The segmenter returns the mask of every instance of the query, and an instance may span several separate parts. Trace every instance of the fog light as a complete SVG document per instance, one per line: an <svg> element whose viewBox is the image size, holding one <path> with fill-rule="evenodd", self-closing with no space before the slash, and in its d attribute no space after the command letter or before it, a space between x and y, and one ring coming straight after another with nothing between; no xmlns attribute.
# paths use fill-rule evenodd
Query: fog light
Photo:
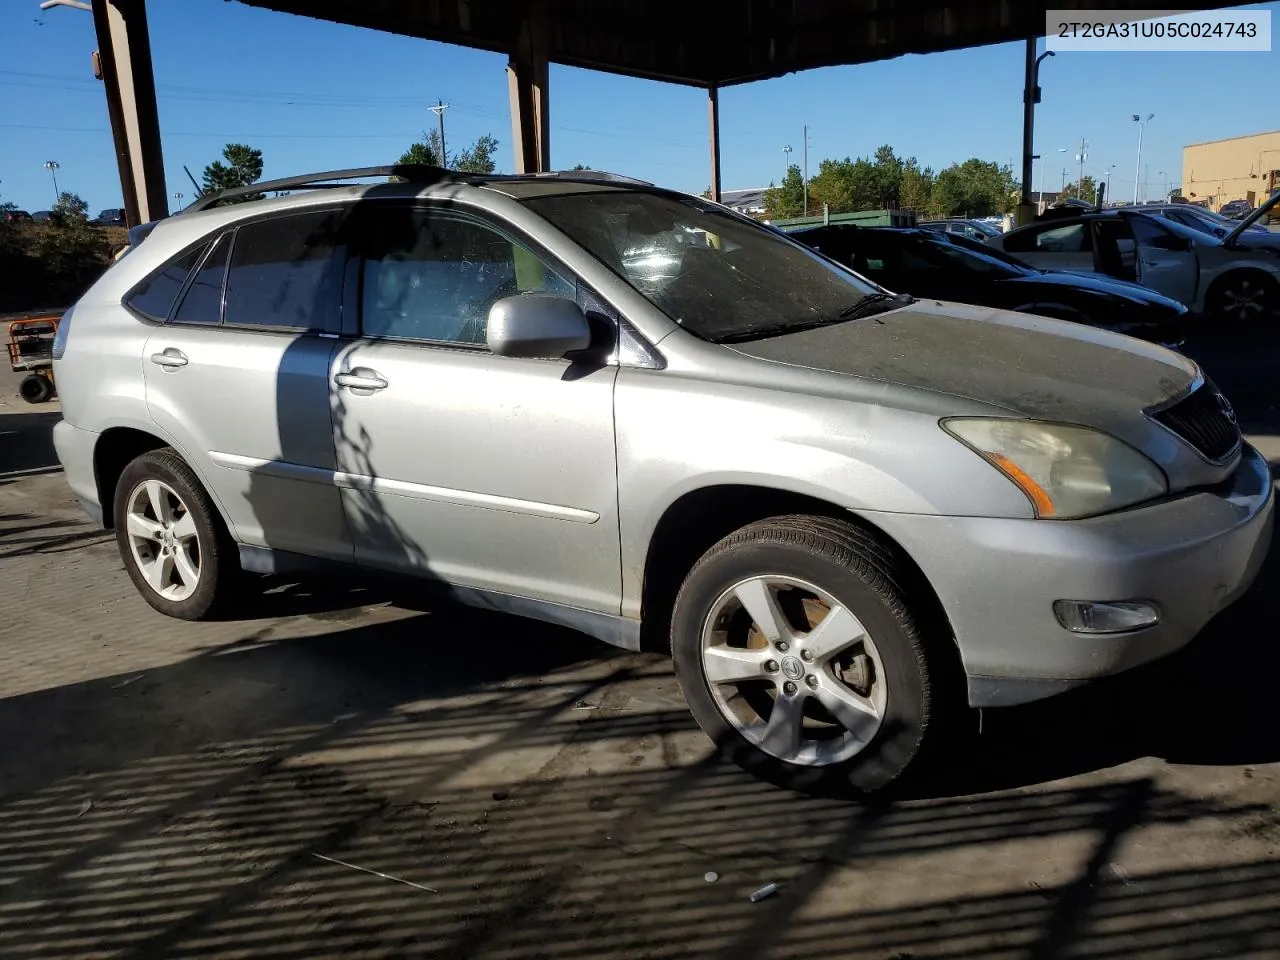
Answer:
<svg viewBox="0 0 1280 960"><path fill-rule="evenodd" d="M1152 626L1159 622L1159 614L1155 604L1139 601L1119 602L1100 602L1057 600L1053 605L1055 616L1063 627L1075 633L1102 634L1134 631Z"/></svg>

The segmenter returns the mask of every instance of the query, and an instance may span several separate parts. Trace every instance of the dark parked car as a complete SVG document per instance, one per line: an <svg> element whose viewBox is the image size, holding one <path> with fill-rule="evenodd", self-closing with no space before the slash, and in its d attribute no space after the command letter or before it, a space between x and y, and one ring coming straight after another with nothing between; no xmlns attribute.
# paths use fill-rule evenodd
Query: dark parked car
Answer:
<svg viewBox="0 0 1280 960"><path fill-rule="evenodd" d="M109 208L101 211L97 217L90 221L93 225L108 226L126 226L125 214L124 210L119 208Z"/></svg>
<svg viewBox="0 0 1280 960"><path fill-rule="evenodd" d="M31 214L24 210L13 209L4 211L4 220L8 222L23 222L32 220Z"/></svg>
<svg viewBox="0 0 1280 960"><path fill-rule="evenodd" d="M985 244L954 235L916 228L825 226L792 231L792 236L889 290L921 298L965 303L1029 313L1088 324L1168 345L1184 341L1188 307L1140 285L1098 276L1039 270Z"/></svg>

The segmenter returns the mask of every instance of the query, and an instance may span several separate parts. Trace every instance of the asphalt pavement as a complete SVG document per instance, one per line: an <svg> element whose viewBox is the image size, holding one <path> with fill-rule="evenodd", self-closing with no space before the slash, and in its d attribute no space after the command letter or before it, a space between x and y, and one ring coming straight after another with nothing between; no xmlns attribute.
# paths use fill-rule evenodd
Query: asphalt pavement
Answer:
<svg viewBox="0 0 1280 960"><path fill-rule="evenodd" d="M761 783L718 760L687 714L666 660L616 651L569 631L491 613L427 605L404 589L350 580L309 583L266 581L241 619L188 625L151 612L125 576L113 539L84 521L57 469L49 438L58 405L29 406L16 397L16 377L0 373L0 958L498 958L876 958L1274 958L1280 955L1280 740L1276 718L1278 553L1249 593L1176 658L1033 706L987 713L977 742L909 800L865 805L803 797ZM1189 347L1236 402L1249 435L1280 461L1274 382L1280 338L1226 335ZM754 903L748 895L771 882L778 892Z"/></svg>

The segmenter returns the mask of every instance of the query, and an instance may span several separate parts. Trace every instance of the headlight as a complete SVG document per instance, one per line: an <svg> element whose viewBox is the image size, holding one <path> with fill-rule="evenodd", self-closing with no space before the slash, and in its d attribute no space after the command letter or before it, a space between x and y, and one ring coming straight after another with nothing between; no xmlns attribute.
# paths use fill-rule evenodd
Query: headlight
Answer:
<svg viewBox="0 0 1280 960"><path fill-rule="evenodd" d="M1039 519L1072 519L1104 513L1166 494L1168 487L1162 469L1138 451L1110 435L1089 428L1065 424L994 418L956 418L943 421L943 428L988 460L1029 498Z"/></svg>

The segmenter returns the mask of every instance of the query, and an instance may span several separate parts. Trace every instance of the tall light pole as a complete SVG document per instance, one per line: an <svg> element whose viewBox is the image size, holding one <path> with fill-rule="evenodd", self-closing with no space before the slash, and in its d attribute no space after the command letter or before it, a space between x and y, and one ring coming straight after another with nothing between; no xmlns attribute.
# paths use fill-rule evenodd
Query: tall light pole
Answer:
<svg viewBox="0 0 1280 960"><path fill-rule="evenodd" d="M1133 200L1134 206L1138 204L1139 183L1141 172L1141 160L1142 154L1143 134L1145 126L1154 117L1154 113L1149 113L1145 120L1138 114L1132 115L1132 121L1139 125L1139 134L1137 159L1135 165L1135 175L1134 196Z"/></svg>
<svg viewBox="0 0 1280 960"><path fill-rule="evenodd" d="M445 148L444 113L449 105L438 99L437 105L429 106L428 109L438 117L439 123L440 148L441 156L439 159L441 168L447 167L447 156Z"/></svg>
<svg viewBox="0 0 1280 960"><path fill-rule="evenodd" d="M790 145L786 145L782 148L784 153L785 169L784 180L786 174L789 174L790 165L789 156L793 149Z"/></svg>
<svg viewBox="0 0 1280 960"><path fill-rule="evenodd" d="M1037 194L1037 203L1043 202L1043 195L1045 182L1044 175L1044 156L1040 155L1038 158L1040 161L1040 169L1039 182L1040 188ZM1057 148L1057 152L1062 153L1066 152L1066 148Z"/></svg>
<svg viewBox="0 0 1280 960"><path fill-rule="evenodd" d="M60 198L60 194L56 177L56 170L61 166L56 160L49 160L44 163L44 167L50 171L51 173L55 195L55 206Z"/></svg>
<svg viewBox="0 0 1280 960"><path fill-rule="evenodd" d="M1056 55L1054 51L1047 51L1036 57L1036 40L1032 38L1026 41L1026 72L1024 94L1024 116L1021 201L1024 207L1031 204L1031 183L1034 152L1034 117L1035 105L1041 101L1041 89L1038 81L1040 65L1045 58ZM1043 188L1043 177L1040 186Z"/></svg>
<svg viewBox="0 0 1280 960"><path fill-rule="evenodd" d="M1168 202L1169 194L1168 182L1169 182L1168 174L1163 171L1158 171L1157 176L1163 178L1164 188L1161 198L1162 203Z"/></svg>
<svg viewBox="0 0 1280 960"><path fill-rule="evenodd" d="M175 209L181 210L181 201L185 195L181 192L176 192L171 195L175 202Z"/></svg>

